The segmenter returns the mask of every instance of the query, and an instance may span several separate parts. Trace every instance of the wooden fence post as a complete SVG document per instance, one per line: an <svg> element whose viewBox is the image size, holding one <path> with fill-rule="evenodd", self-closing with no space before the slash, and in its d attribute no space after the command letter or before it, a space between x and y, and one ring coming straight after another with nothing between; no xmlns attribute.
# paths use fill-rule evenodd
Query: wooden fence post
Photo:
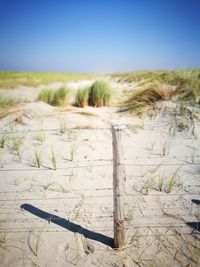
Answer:
<svg viewBox="0 0 200 267"><path fill-rule="evenodd" d="M124 202L123 198L124 188L124 176L122 148L122 139L121 141L122 126L116 124L112 124L112 129L113 151L113 197L114 213L113 217L114 221L114 247L116 248L120 248L124 246L125 244L124 220Z"/></svg>

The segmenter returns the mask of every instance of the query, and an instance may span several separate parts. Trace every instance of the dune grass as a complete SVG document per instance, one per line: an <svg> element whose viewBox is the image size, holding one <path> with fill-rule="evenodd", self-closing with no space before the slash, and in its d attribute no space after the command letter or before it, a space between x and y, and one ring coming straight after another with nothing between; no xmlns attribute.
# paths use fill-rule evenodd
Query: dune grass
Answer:
<svg viewBox="0 0 200 267"><path fill-rule="evenodd" d="M90 106L100 107L105 106L109 106L111 101L112 93L112 92L111 88L107 82L102 80L97 80L99 81L94 82L90 88L89 91L89 96L88 101Z"/></svg>
<svg viewBox="0 0 200 267"><path fill-rule="evenodd" d="M60 122L60 134L62 135L66 133L67 129L67 122L64 120Z"/></svg>
<svg viewBox="0 0 200 267"><path fill-rule="evenodd" d="M107 82L102 80L98 80L92 84L89 88L78 89L76 94L75 101L75 105L78 107L92 106L96 107L109 106L111 102L112 94L112 92L111 88Z"/></svg>
<svg viewBox="0 0 200 267"><path fill-rule="evenodd" d="M41 167L41 157L40 153L37 152L39 151L35 151L35 158L34 162L36 167L39 168Z"/></svg>
<svg viewBox="0 0 200 267"><path fill-rule="evenodd" d="M19 103L20 101L19 99L13 98L13 97L1 94L0 95L0 108L5 108L10 107L14 105Z"/></svg>
<svg viewBox="0 0 200 267"><path fill-rule="evenodd" d="M119 81L130 81L128 82L138 81L139 85L138 89L130 93L128 99L123 102L122 106L122 111L132 111L137 114L143 113L149 109L155 106L158 101L163 100L171 100L175 98L176 101L182 102L193 105L200 104L200 70L186 71L167 71L143 72L139 72L127 74L119 74Z"/></svg>
<svg viewBox="0 0 200 267"><path fill-rule="evenodd" d="M66 104L67 102L67 95L69 94L69 90L63 87L60 88L56 90L47 89L43 89L39 94L37 99L38 101L42 101L54 106L62 106Z"/></svg>
<svg viewBox="0 0 200 267"><path fill-rule="evenodd" d="M168 100L172 98L175 94L174 90L170 87L166 87L162 86L159 82L149 82L140 87L136 90L132 92L131 96L122 104L122 107L126 110L131 110L137 113L138 114L143 113L147 109L151 107L154 107L157 102L161 100Z"/></svg>
<svg viewBox="0 0 200 267"><path fill-rule="evenodd" d="M52 169L56 170L57 166L57 160L56 155L53 149L52 149L51 153L51 157L50 160L51 158Z"/></svg>
<svg viewBox="0 0 200 267"><path fill-rule="evenodd" d="M41 145L46 141L47 137L47 135L45 131L41 130L38 134L36 138L37 138L37 142L38 140Z"/></svg>
<svg viewBox="0 0 200 267"><path fill-rule="evenodd" d="M75 105L78 107L83 107L88 106L89 89L90 88L84 88L82 89L78 89L76 93L75 100Z"/></svg>
<svg viewBox="0 0 200 267"><path fill-rule="evenodd" d="M62 82L77 81L87 79L92 79L96 78L97 75L93 74L75 73L68 73L62 72L64 73L52 72L0 72L0 88L14 88L18 86L26 86L30 87L31 86L35 87L41 84L47 85L48 84L58 82Z"/></svg>
<svg viewBox="0 0 200 267"><path fill-rule="evenodd" d="M4 148L6 143L7 139L5 135L1 136L0 137L0 148Z"/></svg>

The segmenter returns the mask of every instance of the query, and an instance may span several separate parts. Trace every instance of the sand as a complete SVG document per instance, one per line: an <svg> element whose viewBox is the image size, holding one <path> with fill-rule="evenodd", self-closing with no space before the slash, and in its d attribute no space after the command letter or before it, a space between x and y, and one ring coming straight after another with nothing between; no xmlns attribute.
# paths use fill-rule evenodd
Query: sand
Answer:
<svg viewBox="0 0 200 267"><path fill-rule="evenodd" d="M67 266L113 266L123 267L146 266L200 266L200 241L199 236L200 204L200 148L199 144L200 132L200 122L196 118L192 123L187 114L182 114L177 103L165 102L159 104L156 113L141 119L124 113L119 113L117 108L113 107L95 108L78 108L72 107L62 110L41 102L32 102L21 105L18 113L5 117L0 121L1 131L7 138L5 146L0 153L0 184L0 266L5 267L38 266L42 267ZM113 250L113 207L112 146L111 123L119 123L125 126L122 134L123 140L124 173L126 177L124 199L125 225L126 243L127 247L120 251ZM111 82L118 95L123 95L123 91L129 88L136 88L138 84L117 84L115 80ZM12 148L13 140L17 137L24 141L20 148L20 155ZM35 151L41 156L41 167L37 168L35 161ZM75 90L81 86L89 85L90 80L81 84L71 83L71 87ZM175 184L169 193L169 182L171 178L175 178ZM56 171L52 162L52 150L56 158ZM60 128L65 123L67 128L64 134L60 132ZM45 139L42 143L38 140L42 135ZM161 193L159 187L163 177L163 182ZM30 96L29 101L34 101L34 97ZM18 88L19 92L23 92L23 88Z"/></svg>

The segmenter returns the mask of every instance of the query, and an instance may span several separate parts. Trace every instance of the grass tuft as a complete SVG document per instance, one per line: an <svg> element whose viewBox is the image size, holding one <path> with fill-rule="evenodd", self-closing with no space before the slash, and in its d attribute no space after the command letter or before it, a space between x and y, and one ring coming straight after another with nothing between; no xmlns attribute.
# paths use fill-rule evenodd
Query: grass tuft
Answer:
<svg viewBox="0 0 200 267"><path fill-rule="evenodd" d="M40 168L41 166L41 158L40 154L36 151L35 152L35 164L37 168Z"/></svg>
<svg viewBox="0 0 200 267"><path fill-rule="evenodd" d="M39 141L41 145L46 141L47 137L47 135L45 131L40 131L37 136L37 140Z"/></svg>
<svg viewBox="0 0 200 267"><path fill-rule="evenodd" d="M66 121L61 121L60 124L60 134L62 135L66 133L67 129L67 125Z"/></svg>
<svg viewBox="0 0 200 267"><path fill-rule="evenodd" d="M167 100L171 99L174 94L174 91L170 88L172 87L164 87L163 85L156 81L152 82L148 82L143 85L137 90L133 91L131 95L122 105L123 109L128 110L126 111L130 110L136 113L137 114L141 114L145 111L150 108L154 108L155 105L158 101L163 100Z"/></svg>
<svg viewBox="0 0 200 267"><path fill-rule="evenodd" d="M72 144L70 152L70 161L74 161L76 149L77 149L75 145L76 144Z"/></svg>
<svg viewBox="0 0 200 267"><path fill-rule="evenodd" d="M160 192L164 191L164 186L166 178L165 177L162 173L159 173L158 176L158 189Z"/></svg>
<svg viewBox="0 0 200 267"><path fill-rule="evenodd" d="M111 89L108 83L102 80L100 80L93 83L89 90L89 97L88 101L90 106L100 107L105 106L106 106L110 105L112 94L112 93Z"/></svg>
<svg viewBox="0 0 200 267"><path fill-rule="evenodd" d="M57 162L55 153L53 149L52 148L51 155L51 161L53 169L56 170L57 166Z"/></svg>
<svg viewBox="0 0 200 267"><path fill-rule="evenodd" d="M31 251L34 255L36 257L38 256L39 248L39 246L41 238L42 233L37 233L37 235L34 235L35 240L35 244L31 244L34 242L31 242L31 234L33 234L33 232L31 231L29 231L28 241L28 245Z"/></svg>
<svg viewBox="0 0 200 267"><path fill-rule="evenodd" d="M168 156L169 154L169 148L170 148L168 143L165 142L162 147L162 156Z"/></svg>
<svg viewBox="0 0 200 267"><path fill-rule="evenodd" d="M150 177L149 177L146 179L144 188L145 190L144 194L147 195L148 195L151 190L153 189L154 185L154 177L152 176Z"/></svg>
<svg viewBox="0 0 200 267"><path fill-rule="evenodd" d="M176 171L175 169L175 172L174 172L169 180L167 187L167 193L168 193L172 192L175 187L176 186L177 186L180 179L179 174L178 176L179 169L179 167Z"/></svg>
<svg viewBox="0 0 200 267"><path fill-rule="evenodd" d="M6 136L4 135L5 136L1 136L0 139L0 148L4 148L5 146L6 140Z"/></svg>
<svg viewBox="0 0 200 267"><path fill-rule="evenodd" d="M88 90L88 88L84 88L82 89L78 89L76 93L75 100L75 105L78 107L84 107L88 106L89 88Z"/></svg>
<svg viewBox="0 0 200 267"><path fill-rule="evenodd" d="M7 240L7 238L6 233L1 233L0 236L0 248L5 249L6 249L7 245L6 246Z"/></svg>
<svg viewBox="0 0 200 267"><path fill-rule="evenodd" d="M20 102L20 100L14 98L9 96L0 94L0 107L3 108L10 107Z"/></svg>
<svg viewBox="0 0 200 267"><path fill-rule="evenodd" d="M121 105L123 111L131 111L137 114L143 113L147 112L150 108L154 108L157 102L161 100L170 100L174 98L181 103L185 103L194 105L200 103L200 70L192 70L180 71L150 71L119 74L114 74L113 77L117 77L119 82L138 82L139 88L140 89L130 92L128 99Z"/></svg>
<svg viewBox="0 0 200 267"><path fill-rule="evenodd" d="M51 105L56 106L62 106L66 104L67 102L66 98L68 93L69 93L69 90L63 87L56 90L47 89L43 89L39 94L38 98L36 99L39 101L43 101Z"/></svg>
<svg viewBox="0 0 200 267"><path fill-rule="evenodd" d="M12 139L12 148L15 152L17 156L18 156L20 161L22 160L22 153L20 149L22 144L24 143L24 136L14 136L13 134Z"/></svg>

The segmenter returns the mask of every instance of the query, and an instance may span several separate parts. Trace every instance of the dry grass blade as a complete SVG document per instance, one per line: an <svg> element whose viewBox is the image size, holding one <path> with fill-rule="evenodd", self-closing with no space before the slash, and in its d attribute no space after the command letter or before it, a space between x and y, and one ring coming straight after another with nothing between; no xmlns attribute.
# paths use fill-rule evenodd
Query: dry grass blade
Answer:
<svg viewBox="0 0 200 267"><path fill-rule="evenodd" d="M146 179L144 188L145 190L144 194L147 195L148 195L151 190L153 189L154 183L154 177L152 176L150 177L149 177Z"/></svg>
<svg viewBox="0 0 200 267"><path fill-rule="evenodd" d="M60 124L60 131L61 135L65 134L67 130L67 125L66 121L61 121Z"/></svg>
<svg viewBox="0 0 200 267"><path fill-rule="evenodd" d="M37 168L40 168L41 166L41 159L40 152L39 154L36 150L35 153L35 164Z"/></svg>
<svg viewBox="0 0 200 267"><path fill-rule="evenodd" d="M34 255L35 256L37 257L38 255L39 249L39 245L41 237L41 233L39 233L36 235L34 235L32 231L29 231L28 240L27 239L28 245L31 251ZM32 234L34 236L36 240L35 241L34 247L32 244L33 243L31 239Z"/></svg>
<svg viewBox="0 0 200 267"><path fill-rule="evenodd" d="M172 192L175 186L179 184L178 183L180 179L180 178L178 174L180 168L176 169L178 170L174 170L176 171L174 172L169 180L167 188L167 192L169 193Z"/></svg>
<svg viewBox="0 0 200 267"><path fill-rule="evenodd" d="M56 157L54 150L52 150L51 153L51 161L53 169L56 170L57 166L57 162Z"/></svg>
<svg viewBox="0 0 200 267"><path fill-rule="evenodd" d="M162 155L164 156L168 156L169 154L169 144L165 142L162 147Z"/></svg>

